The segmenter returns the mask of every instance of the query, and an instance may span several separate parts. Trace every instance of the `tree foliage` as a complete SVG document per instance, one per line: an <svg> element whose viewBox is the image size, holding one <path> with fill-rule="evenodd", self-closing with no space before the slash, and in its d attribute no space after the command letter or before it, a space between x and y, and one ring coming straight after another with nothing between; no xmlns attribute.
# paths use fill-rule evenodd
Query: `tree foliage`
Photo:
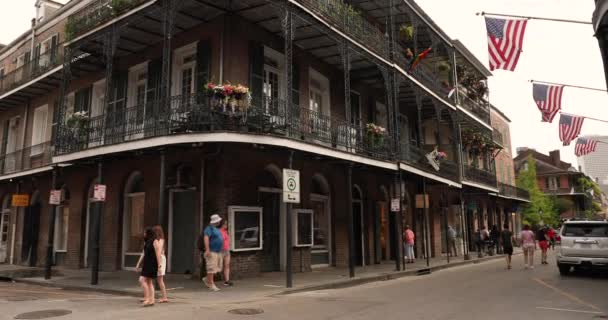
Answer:
<svg viewBox="0 0 608 320"><path fill-rule="evenodd" d="M559 213L554 209L553 202L550 197L543 193L539 188L537 183L536 166L536 162L534 158L530 156L527 161L527 167L523 168L520 171L517 178L517 186L528 191L530 194L530 203L523 204L522 211L524 223L534 226L540 224L541 221L547 224L555 226L559 224L560 218Z"/></svg>

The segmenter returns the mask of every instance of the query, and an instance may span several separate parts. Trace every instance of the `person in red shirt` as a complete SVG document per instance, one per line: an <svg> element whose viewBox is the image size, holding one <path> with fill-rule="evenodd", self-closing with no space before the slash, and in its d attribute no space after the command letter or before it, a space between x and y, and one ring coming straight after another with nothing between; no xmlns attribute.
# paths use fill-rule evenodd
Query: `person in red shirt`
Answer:
<svg viewBox="0 0 608 320"><path fill-rule="evenodd" d="M554 250L556 237L556 233L554 229L553 228L549 228L548 232L547 230L547 235L549 238L550 243L552 250Z"/></svg>
<svg viewBox="0 0 608 320"><path fill-rule="evenodd" d="M406 225L403 237L405 246L404 245L406 263L414 263L415 261L414 247L415 241L415 235L413 231L411 229L409 225Z"/></svg>

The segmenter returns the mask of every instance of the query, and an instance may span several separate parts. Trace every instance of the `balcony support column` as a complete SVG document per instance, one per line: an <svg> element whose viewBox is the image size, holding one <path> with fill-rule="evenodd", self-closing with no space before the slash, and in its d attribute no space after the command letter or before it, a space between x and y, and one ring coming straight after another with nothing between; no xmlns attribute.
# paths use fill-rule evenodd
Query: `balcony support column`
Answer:
<svg viewBox="0 0 608 320"><path fill-rule="evenodd" d="M95 214L93 216L91 228L92 232L92 250L91 281L91 285L97 285L99 281L100 250L100 239L102 227L103 219L103 201L95 201L94 204L94 209ZM97 162L97 184L103 185L103 163L100 158Z"/></svg>
<svg viewBox="0 0 608 320"><path fill-rule="evenodd" d="M416 101L417 111L417 118L418 122L417 127L417 132L418 130L420 149L422 150L423 145L425 144L425 140L424 135L422 129L422 98L419 89L414 89L416 97L415 96Z"/></svg>
<svg viewBox="0 0 608 320"><path fill-rule="evenodd" d="M393 89L393 106L395 129L395 137L397 148L394 150L397 154L397 159L402 159L403 155L409 158L409 134L406 127L405 137L406 135L406 141L401 141L401 130L402 130L400 121L401 117L399 96L400 92L400 86L402 79L400 75L393 69L392 74L393 83L392 81Z"/></svg>
<svg viewBox="0 0 608 320"><path fill-rule="evenodd" d="M64 58L62 72L62 80L60 88L60 97L56 118L57 116L57 128L54 138L54 144L56 148L56 152L60 153L69 152L71 146L67 145L67 141L63 139L64 135L63 130L65 123L65 118L67 110L66 99L72 76L71 67L74 48L70 46L66 46L64 49Z"/></svg>
<svg viewBox="0 0 608 320"><path fill-rule="evenodd" d="M45 266L45 279L47 280L51 279L52 275L52 269L54 246L54 234L56 214L57 205L50 205L49 220L48 236L47 243L47 252ZM58 169L56 165L52 171L51 191L57 189L57 181ZM11 256L13 256L13 252L11 252ZM14 250L14 247L11 249Z"/></svg>
<svg viewBox="0 0 608 320"><path fill-rule="evenodd" d="M288 1L285 1L282 14L283 13L282 24L284 39L284 75L286 84L284 88L285 106L285 113L288 123L291 123L292 119L291 118L292 112L297 106L293 105L294 100L293 93L294 82L293 75L293 41L295 36L294 19L294 15L290 9ZM297 81L300 79L294 79Z"/></svg>
<svg viewBox="0 0 608 320"><path fill-rule="evenodd" d="M162 67L160 89L159 95L160 101L167 102L171 94L171 74L172 52L172 38L175 27L175 17L177 12L181 5L182 1L180 0L162 0L163 14L162 20L163 26L163 44ZM161 107L158 103L156 107Z"/></svg>
<svg viewBox="0 0 608 320"><path fill-rule="evenodd" d="M392 212L395 216L395 222L394 231L397 237L395 260L396 271L401 271L402 262L404 261L403 256L403 229L401 225L403 217L402 216L402 210L403 196L401 186L402 188L402 181L401 170L398 170L394 175L394 190L395 198L399 198L399 210L396 212Z"/></svg>
<svg viewBox="0 0 608 320"><path fill-rule="evenodd" d="M354 279L355 275L355 254L354 231L353 202L353 196L352 198L353 190L352 175L353 163L348 163L346 170L346 180L347 186L346 190L347 194L346 201L347 199L347 212L348 230L347 228L348 236L348 250L349 258L348 256L349 277Z"/></svg>
<svg viewBox="0 0 608 320"><path fill-rule="evenodd" d="M111 112L116 118L116 112L112 112L112 110L109 110L109 104L114 98L112 92L113 80L112 82L113 74L113 63L119 36L118 31L116 25L113 25L109 31L104 35L103 41L104 47L103 51L106 64L105 75L105 99L104 103L103 114L107 112ZM108 120L104 118L104 122ZM115 123L112 125L116 125Z"/></svg>
<svg viewBox="0 0 608 320"><path fill-rule="evenodd" d="M387 102L388 128L389 132L391 132L393 141L391 147L391 152L395 152L398 151L399 144L398 146L399 129L396 120L394 102L393 96L394 94L394 87L393 83L394 79L394 72L390 71L386 68L382 66L378 65L384 80L385 90L385 97Z"/></svg>
<svg viewBox="0 0 608 320"><path fill-rule="evenodd" d="M461 189L459 194L460 198L461 215L460 216L461 229L463 240L463 254L464 260L470 260L469 251L469 238L468 217L468 213L466 209L465 200L462 189Z"/></svg>
<svg viewBox="0 0 608 320"><path fill-rule="evenodd" d="M350 48L346 39L341 44L341 55L343 71L344 81L344 97L345 111L346 123L349 124L346 131L346 141L347 149L356 148L356 145L351 145L353 142L353 137L351 137L352 132L352 128L354 125L353 120L351 116L351 82L350 75L351 63Z"/></svg>

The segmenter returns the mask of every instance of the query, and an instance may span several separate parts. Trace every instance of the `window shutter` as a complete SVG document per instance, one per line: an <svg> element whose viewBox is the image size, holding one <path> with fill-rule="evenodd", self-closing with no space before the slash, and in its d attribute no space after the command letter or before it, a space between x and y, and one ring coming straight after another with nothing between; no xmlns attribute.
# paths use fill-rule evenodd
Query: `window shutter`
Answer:
<svg viewBox="0 0 608 320"><path fill-rule="evenodd" d="M51 66L59 61L56 61L58 54L58 47L59 35L57 34L52 37L51 44L50 60Z"/></svg>
<svg viewBox="0 0 608 320"><path fill-rule="evenodd" d="M256 106L261 107L263 99L264 67L264 46L260 43L251 41L249 45L249 81L250 81L249 85L252 96L252 103Z"/></svg>
<svg viewBox="0 0 608 320"><path fill-rule="evenodd" d="M37 71L43 67L44 66L40 66L41 47L41 45L40 43L36 45L34 52L34 61L32 65L33 70L31 71L34 73L39 72Z"/></svg>
<svg viewBox="0 0 608 320"><path fill-rule="evenodd" d="M10 120L6 120L3 128L2 141L2 143L0 153L2 155L6 155L8 140L9 130L10 124Z"/></svg>
<svg viewBox="0 0 608 320"><path fill-rule="evenodd" d="M78 90L75 94L75 106L74 108L75 112L87 112L87 114L90 110L92 93L92 86L91 86Z"/></svg>
<svg viewBox="0 0 608 320"><path fill-rule="evenodd" d="M145 113L147 119L154 117L155 113L155 109L154 107L159 99L160 95L160 91L162 68L162 59L158 59L152 61L148 63L147 85L146 102Z"/></svg>
<svg viewBox="0 0 608 320"><path fill-rule="evenodd" d="M211 42L208 40L202 40L198 42L197 52L197 56L196 67L197 75L195 85L195 92L199 92L203 90L204 85L210 80L211 76Z"/></svg>
<svg viewBox="0 0 608 320"><path fill-rule="evenodd" d="M294 63L292 66L292 102L294 107L299 107L300 101L300 69L298 64Z"/></svg>

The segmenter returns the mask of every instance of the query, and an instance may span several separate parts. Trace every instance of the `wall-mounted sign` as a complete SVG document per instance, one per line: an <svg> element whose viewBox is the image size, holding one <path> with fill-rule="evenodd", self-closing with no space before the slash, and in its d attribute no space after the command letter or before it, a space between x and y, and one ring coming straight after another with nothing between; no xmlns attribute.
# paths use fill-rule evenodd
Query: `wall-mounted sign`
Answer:
<svg viewBox="0 0 608 320"><path fill-rule="evenodd" d="M299 171L287 169L283 169L283 202L288 203L300 203L300 186Z"/></svg>
<svg viewBox="0 0 608 320"><path fill-rule="evenodd" d="M106 199L106 185L96 184L95 186L94 184L94 189L93 200L96 201L104 202Z"/></svg>
<svg viewBox="0 0 608 320"><path fill-rule="evenodd" d="M13 194L11 200L11 205L14 207L25 207L29 206L29 195L27 194Z"/></svg>
<svg viewBox="0 0 608 320"><path fill-rule="evenodd" d="M391 211L394 212L399 212L400 210L400 199L398 198L392 198L391 201Z"/></svg>
<svg viewBox="0 0 608 320"><path fill-rule="evenodd" d="M50 193L49 204L54 205L58 205L61 203L62 191L60 190L51 190Z"/></svg>
<svg viewBox="0 0 608 320"><path fill-rule="evenodd" d="M424 195L425 194L418 194L417 193L415 203L416 201L416 208L420 209L425 208L429 208L429 198L428 194Z"/></svg>

